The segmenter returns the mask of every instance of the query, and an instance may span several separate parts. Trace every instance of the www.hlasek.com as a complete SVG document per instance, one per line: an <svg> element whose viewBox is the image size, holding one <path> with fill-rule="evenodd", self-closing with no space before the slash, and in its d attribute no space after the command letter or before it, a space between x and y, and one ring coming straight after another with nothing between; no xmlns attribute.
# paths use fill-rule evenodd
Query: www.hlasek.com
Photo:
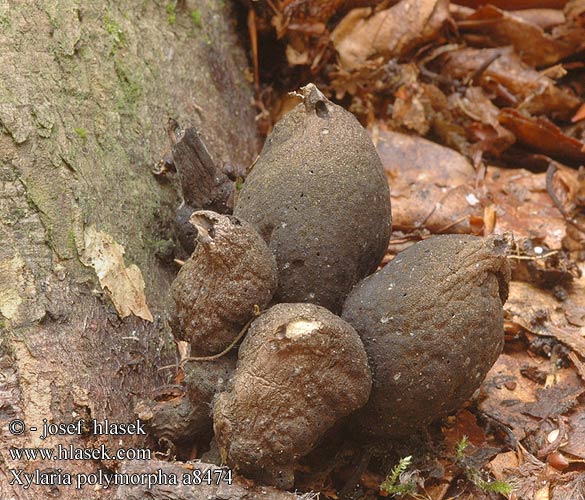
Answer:
<svg viewBox="0 0 585 500"><path fill-rule="evenodd" d="M53 448L9 448L9 455L12 460L25 460L29 461L42 460L143 460L150 460L152 457L152 451L148 449L132 448L119 448L113 453L109 452L104 443L97 448L87 448L77 447L71 444L67 446L59 444Z"/></svg>

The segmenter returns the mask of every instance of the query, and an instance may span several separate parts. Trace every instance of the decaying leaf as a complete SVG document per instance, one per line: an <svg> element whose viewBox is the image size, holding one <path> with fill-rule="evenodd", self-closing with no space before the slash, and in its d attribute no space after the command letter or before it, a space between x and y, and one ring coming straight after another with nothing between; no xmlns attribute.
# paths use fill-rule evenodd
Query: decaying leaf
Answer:
<svg viewBox="0 0 585 500"><path fill-rule="evenodd" d="M395 230L410 231L417 229L427 229L434 233L446 232L475 233L481 232L483 208L472 184L476 174L473 167L466 158L454 151L421 138L389 131L380 127L377 133L377 148L391 187L393 218L393 226Z"/></svg>
<svg viewBox="0 0 585 500"><path fill-rule="evenodd" d="M510 471L517 468L519 466L519 462L517 454L515 451L507 451L499 454L491 461L489 465L492 472L497 480L502 481L506 481L510 474Z"/></svg>
<svg viewBox="0 0 585 500"><path fill-rule="evenodd" d="M145 285L140 269L134 263L126 268L123 256L125 252L124 248L113 240L111 236L106 233L97 230L92 226L87 226L84 233L85 249L80 257L83 264L89 267L93 267L95 271L101 286L111 299L119 315L123 318L133 314L148 321L153 321L153 317L147 305L144 291Z"/></svg>
<svg viewBox="0 0 585 500"><path fill-rule="evenodd" d="M471 143L470 152L487 153L498 156L512 145L516 140L515 136L498 122L499 109L493 104L484 88L471 86L467 88L463 96L456 92L449 97L450 111L457 117L457 121L467 128L468 139Z"/></svg>
<svg viewBox="0 0 585 500"><path fill-rule="evenodd" d="M456 449L457 444L466 436L466 440L473 445L480 447L485 444L486 440L485 430L479 426L475 415L465 408L458 411L454 417L450 417L448 421L454 420L453 425L445 428L443 432L445 439L445 446L450 449Z"/></svg>
<svg viewBox="0 0 585 500"><path fill-rule="evenodd" d="M492 5L483 5L465 20L458 23L459 28L463 31L467 39L475 45L488 46L498 46L513 45L517 53L521 55L524 61L537 67L551 65L585 47L585 29L578 27L568 31L559 30L558 36L546 33L541 27L514 13L503 11Z"/></svg>
<svg viewBox="0 0 585 500"><path fill-rule="evenodd" d="M443 64L441 68L441 74L447 78L456 78L466 82L475 82L488 91L493 93L502 104L510 106L518 107L535 115L549 113L564 119L569 119L580 105L580 99L571 93L556 86L554 80L530 67L524 63L511 47L487 48L480 49L468 47L459 50L446 52L440 59Z"/></svg>
<svg viewBox="0 0 585 500"><path fill-rule="evenodd" d="M568 436L568 442L561 446L562 451L583 459L585 459L585 408L583 404L580 404L570 416L568 422L569 431Z"/></svg>
<svg viewBox="0 0 585 500"><path fill-rule="evenodd" d="M565 413L577 404L577 398L585 392L585 388L577 377L568 377L565 384L560 384L546 388L538 388L536 391L536 401L532 402L526 403L522 411L527 414L540 419L544 419L558 416Z"/></svg>
<svg viewBox="0 0 585 500"><path fill-rule="evenodd" d="M543 360L533 360L524 353L512 355L504 352L498 359L488 374L482 386L482 393L484 397L479 406L482 412L510 429L516 439L520 440L536 428L535 420L520 411L526 401L534 401L538 384L522 376L521 369L530 364L538 364L542 365L547 362Z"/></svg>
<svg viewBox="0 0 585 500"><path fill-rule="evenodd" d="M496 215L496 222L494 230L497 233L512 232L517 240L525 239L539 241L544 246L550 249L560 249L566 233L566 222L560 213L552 203L546 187L546 173L536 174L523 169L511 169L495 167L488 167L484 182L490 198L495 205Z"/></svg>
<svg viewBox="0 0 585 500"><path fill-rule="evenodd" d="M580 165L585 162L585 144L575 139L564 134L561 129L545 118L535 118L524 115L517 111L512 109L504 109L500 114L500 123L511 131L517 138L519 142L533 150L538 151L562 161L565 160L571 164Z"/></svg>
<svg viewBox="0 0 585 500"><path fill-rule="evenodd" d="M390 177L392 186L395 180L401 180L408 184L417 183L433 183L440 187L453 187L470 182L475 178L475 170L467 159L453 150L416 136L411 136L390 131L381 126L378 132L377 149L386 173Z"/></svg>
<svg viewBox="0 0 585 500"><path fill-rule="evenodd" d="M311 0L280 0L282 10L278 10L272 19L272 24L276 27L278 36L280 39L287 33L303 33L312 35L324 33L325 29L325 25L329 18L348 3L346 0L331 0L326 2Z"/></svg>
<svg viewBox="0 0 585 500"><path fill-rule="evenodd" d="M517 9L540 8L547 8L562 9L568 1L566 0L491 0L489 3L503 9L508 9L512 10ZM485 0L456 0L455 3L466 6L476 8L486 3Z"/></svg>
<svg viewBox="0 0 585 500"><path fill-rule="evenodd" d="M363 65L372 58L380 56L385 60L391 57L399 57L417 46L421 45L437 36L439 30L448 16L448 0L403 0L390 8L374 13L372 8L353 9L346 16L337 26L331 35L331 39L338 53L341 65L347 69L356 69Z"/></svg>
<svg viewBox="0 0 585 500"><path fill-rule="evenodd" d="M561 9L542 8L529 8L529 9L510 11L510 13L532 24L540 27L545 30L548 30L554 27L566 23L566 17Z"/></svg>

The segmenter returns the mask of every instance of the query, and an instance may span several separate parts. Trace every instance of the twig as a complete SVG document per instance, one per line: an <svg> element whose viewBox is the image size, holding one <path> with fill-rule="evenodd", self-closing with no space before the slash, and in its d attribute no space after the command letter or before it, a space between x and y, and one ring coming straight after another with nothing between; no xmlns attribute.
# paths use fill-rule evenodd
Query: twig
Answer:
<svg viewBox="0 0 585 500"><path fill-rule="evenodd" d="M476 71L464 82L466 86L474 83L487 69L490 65L502 55L501 53L497 53L492 56L482 63Z"/></svg>
<svg viewBox="0 0 585 500"><path fill-rule="evenodd" d="M185 363L192 361L212 361L218 359L228 353L243 337L247 331L252 322L260 316L264 311L260 311L251 318L243 327L235 339L231 342L229 346L219 353L213 355L200 357L192 357L184 358L178 365L182 367Z"/></svg>
<svg viewBox="0 0 585 500"><path fill-rule="evenodd" d="M559 250L554 250L541 255L530 256L528 255L508 255L507 257L508 259L523 260L534 260L545 259L549 257L558 253L559 253Z"/></svg>

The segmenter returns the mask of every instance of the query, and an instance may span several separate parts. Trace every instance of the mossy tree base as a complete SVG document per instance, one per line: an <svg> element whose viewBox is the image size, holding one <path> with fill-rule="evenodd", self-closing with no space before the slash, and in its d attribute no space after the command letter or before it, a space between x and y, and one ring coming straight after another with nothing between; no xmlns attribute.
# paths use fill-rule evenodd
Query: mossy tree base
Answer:
<svg viewBox="0 0 585 500"><path fill-rule="evenodd" d="M69 445L97 448L103 441L110 450L120 447L119 439L84 436L40 440L38 432L12 436L4 430L10 419L21 418L29 425L41 426L43 418L56 423L95 418L119 422L132 422L134 402L168 380L169 372L158 372L158 367L175 360L175 347L166 322L169 285L177 270L160 262L154 254L160 242L174 237L174 210L180 202L174 182L157 182L150 169L169 146L165 126L169 117L201 131L215 161L249 164L256 154L256 135L250 87L245 77L247 62L237 40L230 2L186 0L178 3L161 1L0 0L0 242L0 405L1 411L0 498L42 499L52 488L10 486L10 468L36 469L59 468L72 473L117 466L89 461L16 462L7 453L8 447ZM155 319L152 323L130 316L122 320L98 281L94 269L82 265L86 232L90 226L109 235L125 249L125 265L136 264L144 277L147 304ZM58 487L62 499L79 498L80 492L71 487ZM139 436L122 438L124 448L147 445ZM86 488L83 498L105 498L107 492Z"/></svg>

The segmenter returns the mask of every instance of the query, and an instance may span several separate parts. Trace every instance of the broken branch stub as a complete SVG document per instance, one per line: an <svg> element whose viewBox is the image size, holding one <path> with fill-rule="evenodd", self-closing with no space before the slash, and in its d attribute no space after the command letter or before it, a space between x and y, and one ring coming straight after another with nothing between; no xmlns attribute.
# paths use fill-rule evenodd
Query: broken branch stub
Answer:
<svg viewBox="0 0 585 500"><path fill-rule="evenodd" d="M212 158L199 132L193 126L182 130L176 121L170 119L167 129L170 138L173 161L178 173L185 203L196 209L208 209L220 213L231 213L232 209L228 200L234 189L235 183L225 174L223 170Z"/></svg>

